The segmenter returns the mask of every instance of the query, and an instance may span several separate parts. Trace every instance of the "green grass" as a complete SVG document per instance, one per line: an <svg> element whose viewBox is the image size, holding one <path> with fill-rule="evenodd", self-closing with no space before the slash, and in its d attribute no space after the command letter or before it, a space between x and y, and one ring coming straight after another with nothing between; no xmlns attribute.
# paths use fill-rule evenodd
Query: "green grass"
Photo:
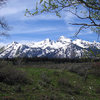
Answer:
<svg viewBox="0 0 100 100"><path fill-rule="evenodd" d="M30 77L32 80L32 84L26 84L8 85L2 82L0 82L0 100L100 100L100 92L96 92L98 88L99 90L100 88L100 77L97 77L93 75L89 75L87 80L85 82L83 76L81 76L75 73L71 72L70 72L67 70L58 69L42 68L37 68L28 66L26 67L18 67L18 69L26 72L29 78ZM20 87L20 92L19 90Z"/></svg>

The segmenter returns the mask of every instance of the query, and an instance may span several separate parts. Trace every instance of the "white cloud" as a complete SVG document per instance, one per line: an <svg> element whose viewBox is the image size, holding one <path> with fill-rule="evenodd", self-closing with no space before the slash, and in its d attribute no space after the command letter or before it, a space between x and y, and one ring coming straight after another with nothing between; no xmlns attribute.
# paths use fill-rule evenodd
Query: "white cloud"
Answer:
<svg viewBox="0 0 100 100"><path fill-rule="evenodd" d="M76 28L72 26L68 26L67 29L70 31L75 31L76 29Z"/></svg>
<svg viewBox="0 0 100 100"><path fill-rule="evenodd" d="M28 17L24 16L25 12L25 11L27 8L32 10L33 9L35 8L36 0L9 0L5 6L1 9L0 10L0 16L5 16L7 19L8 20L12 21L10 22L14 21L18 21L19 20L20 21L33 20L33 21L38 20L60 20L60 18L53 14L42 14L35 16L30 16Z"/></svg>
<svg viewBox="0 0 100 100"><path fill-rule="evenodd" d="M94 32L89 29L85 30L83 28L83 32L80 32L79 34L80 36L87 35L92 35L93 33Z"/></svg>
<svg viewBox="0 0 100 100"><path fill-rule="evenodd" d="M39 14L41 15L31 16L23 16L19 19L23 21L28 20L62 20L62 19L53 14Z"/></svg>
<svg viewBox="0 0 100 100"><path fill-rule="evenodd" d="M36 0L9 0L5 6L1 9L0 10L0 16L5 16L9 23L8 22L9 26L13 27L9 33L12 34L22 34L20 33L24 34L23 33L25 34L37 32L49 31L56 30L56 28L50 26L50 27L45 26L43 27L38 26L33 28L33 27L25 22L26 21L31 22L29 21L33 21L34 24L34 21L41 20L59 20L59 19L56 15L50 14L44 14L38 15L33 17L33 16L28 17L24 16L26 8L32 9L32 8L34 9Z"/></svg>
<svg viewBox="0 0 100 100"><path fill-rule="evenodd" d="M7 7L0 10L0 16L8 16L14 14L16 14L22 11L23 11L24 8L19 8L22 10L19 11L18 9L11 7Z"/></svg>
<svg viewBox="0 0 100 100"><path fill-rule="evenodd" d="M47 27L35 28L29 28L25 27L23 28L25 29L21 28L17 30L16 29L13 31L9 33L14 34L26 34L38 32L51 31L56 30L56 28L52 27Z"/></svg>
<svg viewBox="0 0 100 100"><path fill-rule="evenodd" d="M68 24L75 21L75 17L72 13L68 12L65 12L64 17L65 22Z"/></svg>
<svg viewBox="0 0 100 100"><path fill-rule="evenodd" d="M0 16L10 16L10 14L13 18L12 14L18 14L20 12L25 11L26 8L31 8L32 7L33 9L34 5L34 2L32 5L33 0L8 0L6 5L2 7L4 8L0 9Z"/></svg>

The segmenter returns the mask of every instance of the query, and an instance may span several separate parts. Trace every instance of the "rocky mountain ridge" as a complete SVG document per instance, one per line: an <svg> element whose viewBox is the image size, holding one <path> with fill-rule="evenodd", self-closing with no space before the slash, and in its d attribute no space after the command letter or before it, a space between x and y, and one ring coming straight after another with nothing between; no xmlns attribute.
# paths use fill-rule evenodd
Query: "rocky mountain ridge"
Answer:
<svg viewBox="0 0 100 100"><path fill-rule="evenodd" d="M94 50L92 51L96 54L97 51L100 52L100 43L98 42L94 42L96 41L92 42L86 41L80 39L72 40L69 38L67 38L63 36L61 36L56 42L49 39L45 39L44 41L36 42L29 43L25 44L14 42L10 44L9 43L6 47L5 45L1 51L0 49L0 58L6 58L23 57L40 57L57 58L80 58L84 56L85 56L86 53L90 51L88 50Z"/></svg>

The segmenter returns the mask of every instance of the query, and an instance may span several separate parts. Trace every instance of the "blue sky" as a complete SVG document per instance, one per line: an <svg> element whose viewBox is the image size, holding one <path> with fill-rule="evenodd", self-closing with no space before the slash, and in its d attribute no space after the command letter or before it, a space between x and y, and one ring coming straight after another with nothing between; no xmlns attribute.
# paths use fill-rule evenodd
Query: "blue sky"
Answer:
<svg viewBox="0 0 100 100"><path fill-rule="evenodd" d="M43 40L47 38L50 38L52 40L57 40L60 36L64 35L63 36L70 38L74 36L75 32L77 32L77 31L79 27L77 26L73 26L68 23L81 22L81 20L78 20L75 16L70 13L66 12L62 12L62 18L58 18L55 14L49 14L51 13L38 15L33 17L34 16L24 16L25 12L25 11L27 8L30 9L30 10L35 8L35 1L37 0L8 0L7 4L1 9L0 10L0 17L4 16L8 23L11 28L12 29L8 32L10 36L7 38L1 38L0 42L3 42L8 43L14 41L22 42L39 41ZM81 39L87 40L90 41L97 41L97 34L94 33L90 30L84 30L86 31L81 31L79 35L77 36ZM86 21L88 20L83 20Z"/></svg>

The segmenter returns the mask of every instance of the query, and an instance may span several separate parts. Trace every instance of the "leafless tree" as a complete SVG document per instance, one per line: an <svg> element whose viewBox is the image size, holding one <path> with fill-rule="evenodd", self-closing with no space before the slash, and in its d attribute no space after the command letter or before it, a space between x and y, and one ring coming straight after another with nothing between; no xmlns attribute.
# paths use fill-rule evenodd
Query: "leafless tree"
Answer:
<svg viewBox="0 0 100 100"><path fill-rule="evenodd" d="M0 36L8 36L8 34L6 33L9 29L9 27L4 17L0 17ZM3 5L6 4L7 0L0 0L0 9L2 9Z"/></svg>

